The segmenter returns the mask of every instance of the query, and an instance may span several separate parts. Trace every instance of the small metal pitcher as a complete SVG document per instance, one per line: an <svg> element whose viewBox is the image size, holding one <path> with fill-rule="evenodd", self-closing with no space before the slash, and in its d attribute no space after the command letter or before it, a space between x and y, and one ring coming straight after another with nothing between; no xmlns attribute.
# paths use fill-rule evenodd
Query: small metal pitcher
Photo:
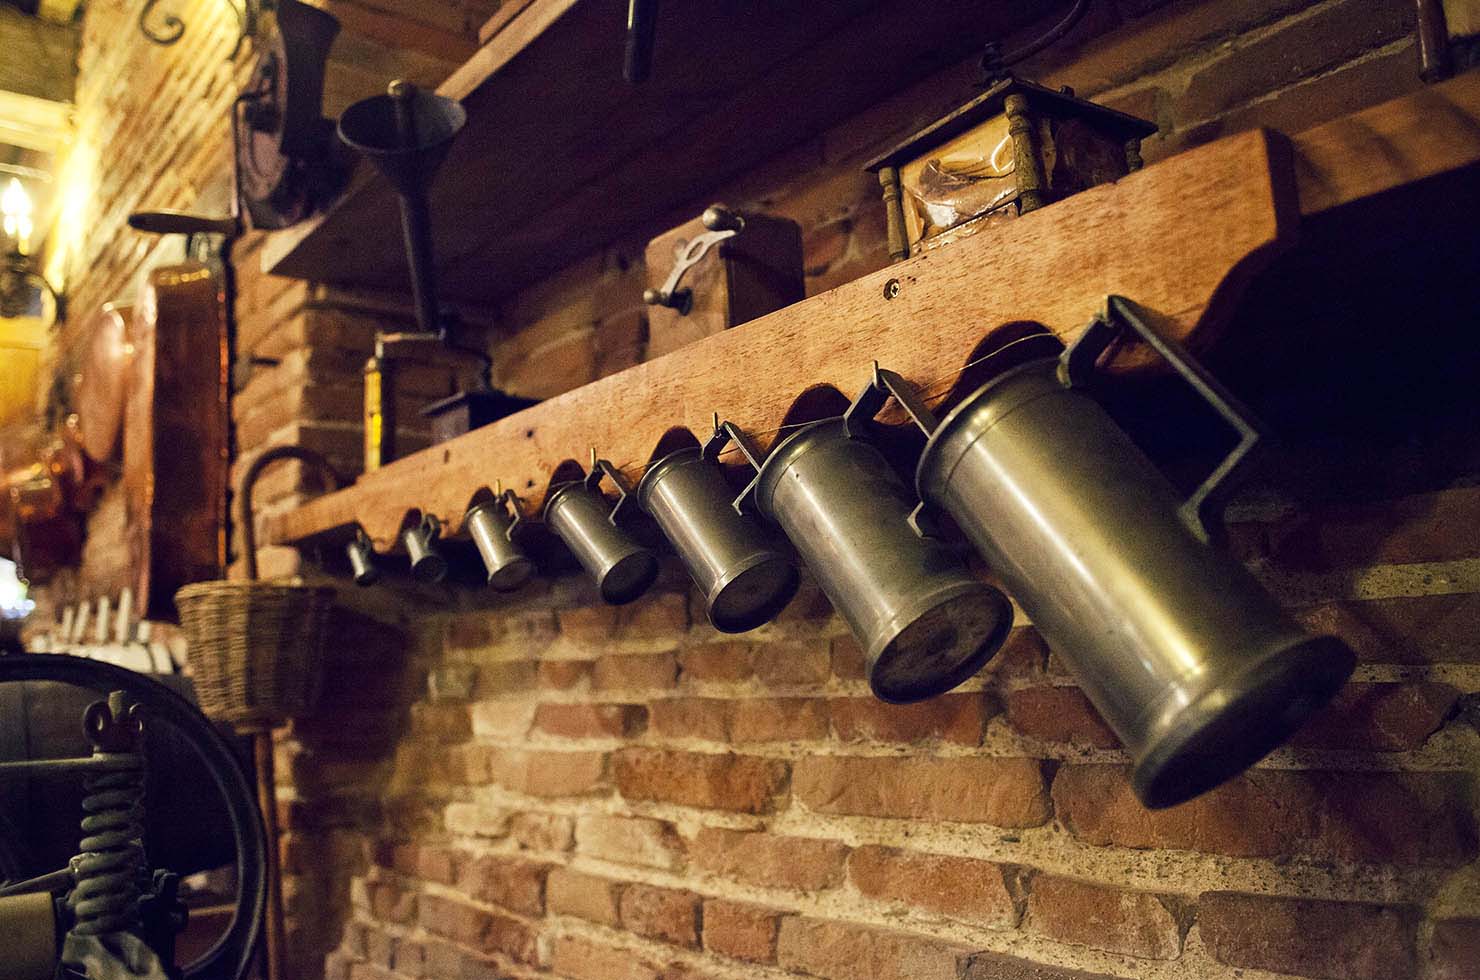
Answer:
<svg viewBox="0 0 1480 980"><path fill-rule="evenodd" d="M660 569L657 557L651 550L639 544L616 523L629 504L626 495L610 510L598 486L603 477L618 472L607 460L597 460L583 480L563 484L552 490L545 504L544 521L566 545L597 584L603 600L612 605L624 604L639 598L653 583Z"/></svg>
<svg viewBox="0 0 1480 980"><path fill-rule="evenodd" d="M1134 759L1133 786L1145 806L1158 809L1191 799L1243 771L1284 741L1343 684L1356 662L1352 650L1335 638L1309 636L1287 617L1245 568L1211 543L1207 519L1260 436L1245 410L1182 349L1156 334L1121 297L1109 297L1107 308L1062 355L1022 364L978 389L938 424L900 377L877 370L870 408L876 412L884 391L892 392L930 438L920 460L916 482L923 500L950 513L1063 659ZM1239 433L1240 443L1186 502L1086 390L1099 355L1127 327L1164 358Z"/></svg>
<svg viewBox="0 0 1480 980"><path fill-rule="evenodd" d="M922 535L910 519L914 501L905 484L876 446L851 432L842 418L832 418L809 424L776 445L763 464L742 433L727 422L725 428L757 470L757 476L736 501L736 510L745 510L752 500L762 515L781 526L859 641L867 660L869 682L874 695L888 703L912 703L950 690L977 672L1006 639L1014 614L1002 592L972 577L961 562L942 542Z"/></svg>
<svg viewBox="0 0 1480 980"><path fill-rule="evenodd" d="M402 542L410 561L410 569L414 577L421 581L433 584L442 582L447 576L449 567L437 544L441 529L441 522L433 514L424 514L419 525L405 528L402 533Z"/></svg>
<svg viewBox="0 0 1480 980"><path fill-rule="evenodd" d="M635 496L640 507L653 518L677 552L705 598L707 614L715 628L726 633L740 633L763 625L782 611L798 590L799 577L795 562L770 532L749 516L740 514L731 505L733 493L716 458L730 439L719 427L702 448L687 448L668 454L650 466L636 487ZM614 478L624 497L630 492L621 477Z"/></svg>
<svg viewBox="0 0 1480 980"><path fill-rule="evenodd" d="M357 528L355 537L345 545L346 555L351 568L352 578L357 586L367 587L379 581L380 573L376 561L372 543L363 528Z"/></svg>
<svg viewBox="0 0 1480 980"><path fill-rule="evenodd" d="M517 509L517 499L512 490L505 490L495 498L471 507L465 517L465 524L485 566L488 585L497 591L506 592L517 590L528 580L534 570L534 564L515 540L522 523L522 516Z"/></svg>

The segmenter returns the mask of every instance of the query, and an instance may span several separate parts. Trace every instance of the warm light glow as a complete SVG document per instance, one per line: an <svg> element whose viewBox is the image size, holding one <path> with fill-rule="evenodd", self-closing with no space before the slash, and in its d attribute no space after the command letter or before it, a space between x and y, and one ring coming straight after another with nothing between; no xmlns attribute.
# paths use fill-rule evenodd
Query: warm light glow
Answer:
<svg viewBox="0 0 1480 980"><path fill-rule="evenodd" d="M17 178L12 177L5 189L0 195L0 215L3 215L3 228L6 235L14 240L17 251L23 254L29 254L31 244L30 240L34 229L32 214L34 206L30 196Z"/></svg>
<svg viewBox="0 0 1480 980"><path fill-rule="evenodd" d="M0 558L0 618L12 619L24 617L34 609L35 603L28 596L28 584L19 577L16 565L11 560Z"/></svg>

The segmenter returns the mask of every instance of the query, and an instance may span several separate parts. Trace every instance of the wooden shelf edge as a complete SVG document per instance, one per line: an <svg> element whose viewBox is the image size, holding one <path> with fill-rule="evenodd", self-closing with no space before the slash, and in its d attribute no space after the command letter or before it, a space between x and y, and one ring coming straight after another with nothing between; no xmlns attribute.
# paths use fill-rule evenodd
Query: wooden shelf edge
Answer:
<svg viewBox="0 0 1480 980"><path fill-rule="evenodd" d="M702 435L717 410L766 443L802 391L827 384L850 396L866 381L874 359L918 382L931 382L960 369L981 341L1003 325L1033 320L1066 339L1076 334L1109 292L1126 294L1153 312L1164 332L1196 348L1212 342L1246 279L1293 242L1301 216L1315 216L1480 162L1480 72L1465 76L1288 138L1265 132L1238 134L1179 155L1127 178L869 275L750 323L558 396L507 419L398 461L348 487L268 520L267 541L303 545L344 540L360 525L384 549L390 549L408 514L430 510L455 534L475 493L501 479L538 508L554 469L566 460L584 461L589 446L636 475L665 431L678 426ZM886 300L885 284L898 280L898 297Z"/></svg>
<svg viewBox="0 0 1480 980"><path fill-rule="evenodd" d="M1210 304L1232 302L1226 282L1263 263L1292 241L1297 220L1286 141L1274 134L1253 131L1213 143L1109 185L893 266L749 323L558 396L506 419L397 461L337 492L269 520L266 539L276 543L322 543L347 537L357 523L383 548L390 548L409 513L431 511L455 534L475 493L499 480L538 507L554 470L565 460L584 461L590 446L629 472L639 472L663 434L676 426L705 434L717 410L765 443L802 391L827 384L850 396L866 381L874 358L916 381L935 381L963 367L978 344L1000 327L1032 320L1065 337L1077 332L1111 292L1125 293L1159 317L1167 333L1197 343L1218 318L1208 314Z"/></svg>

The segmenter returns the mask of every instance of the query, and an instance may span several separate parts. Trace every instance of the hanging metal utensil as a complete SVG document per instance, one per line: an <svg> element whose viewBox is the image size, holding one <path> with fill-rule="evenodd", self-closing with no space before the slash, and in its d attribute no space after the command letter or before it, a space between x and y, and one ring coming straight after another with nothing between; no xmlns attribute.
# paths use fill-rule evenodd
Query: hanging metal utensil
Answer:
<svg viewBox="0 0 1480 980"><path fill-rule="evenodd" d="M1011 627L1012 609L1005 595L971 576L958 558L941 541L921 534L912 518L913 496L883 454L841 417L810 423L776 445L763 462L740 430L727 422L725 428L758 472L734 506L743 511L751 507L782 528L864 649L872 693L888 703L910 703L944 693L975 674L1003 643Z"/></svg>
<svg viewBox="0 0 1480 980"><path fill-rule="evenodd" d="M1126 299L1110 297L1107 308L1063 355L1024 363L981 387L938 423L906 382L892 372L878 371L864 414L875 411L892 392L930 438L918 465L917 485L923 500L950 513L1064 661L1135 760L1132 784L1147 807L1168 807L1206 792L1250 766L1284 741L1343 685L1356 659L1338 638L1309 636L1284 613L1242 565L1209 542L1217 504L1259 440L1259 429L1240 405L1180 347L1155 334ZM1087 391L1099 355L1128 330L1163 356L1239 435L1239 444L1186 501Z"/></svg>

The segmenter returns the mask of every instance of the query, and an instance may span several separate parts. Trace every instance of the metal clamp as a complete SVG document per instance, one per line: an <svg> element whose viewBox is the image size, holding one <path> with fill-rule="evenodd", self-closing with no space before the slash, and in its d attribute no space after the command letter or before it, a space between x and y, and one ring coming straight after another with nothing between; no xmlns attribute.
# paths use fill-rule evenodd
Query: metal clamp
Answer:
<svg viewBox="0 0 1480 980"><path fill-rule="evenodd" d="M731 503L735 511L743 516L748 513L748 505L753 504L764 460L758 448L746 434L730 421L720 422L716 413L714 432L701 449L701 454L715 459L732 441L740 451L756 474Z"/></svg>
<svg viewBox="0 0 1480 980"><path fill-rule="evenodd" d="M1205 542L1212 540L1218 528L1217 512L1225 501L1235 475L1245 467L1264 434L1263 427L1239 401L1180 345L1158 334L1139 313L1137 305L1123 296L1109 295L1104 313L1097 315L1060 357L1060 379L1068 387L1086 387L1093 381L1097 361L1113 341L1129 329L1172 366L1190 386L1237 434L1238 442L1179 508L1179 517L1192 532Z"/></svg>
<svg viewBox="0 0 1480 980"><path fill-rule="evenodd" d="M904 409L914 424L927 438L934 433L939 423L935 415L925 404L918 390L897 373L883 368L875 360L871 381L852 401L842 417L844 430L849 439L862 437L865 425L873 420L891 397ZM938 512L922 500L913 509L906 520L919 537L939 539L943 537Z"/></svg>
<svg viewBox="0 0 1480 980"><path fill-rule="evenodd" d="M608 515L608 520L615 526L626 520L626 516L636 505L632 485L620 471L609 460L597 458L596 450L591 448L591 467L582 482L586 488L595 492L600 492L599 486L603 478L610 478L618 494L618 499Z"/></svg>
<svg viewBox="0 0 1480 980"><path fill-rule="evenodd" d="M686 316L692 310L693 298L692 289L679 287L684 275L707 255L711 248L739 234L746 227L743 216L718 203L707 207L700 219L708 231L697 236L677 251L675 265L661 287L645 289L643 296L644 302L649 305L663 306L675 309L680 316Z"/></svg>

